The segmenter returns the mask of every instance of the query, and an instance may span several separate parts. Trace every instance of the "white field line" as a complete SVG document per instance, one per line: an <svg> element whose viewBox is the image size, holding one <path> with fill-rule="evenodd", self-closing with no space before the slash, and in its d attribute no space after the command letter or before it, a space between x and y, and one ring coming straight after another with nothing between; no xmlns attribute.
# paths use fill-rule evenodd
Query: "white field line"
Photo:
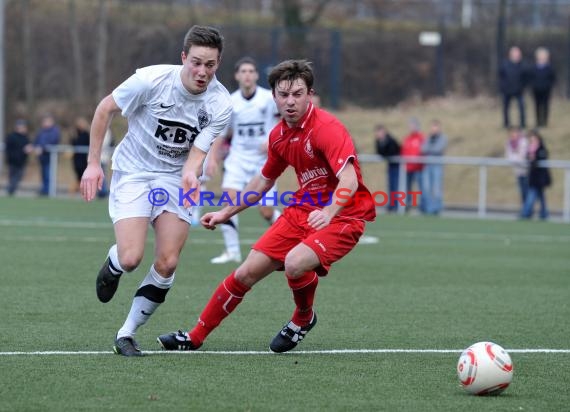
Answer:
<svg viewBox="0 0 570 412"><path fill-rule="evenodd" d="M446 232L416 231L383 230L366 233L381 238L391 238L395 237L402 238L429 240L465 240L488 241L498 241L508 243L515 241L523 241L541 243L570 243L570 236L566 235L515 234L501 233L468 233ZM111 222L62 221L42 219L19 220L15 219L0 219L0 227L28 227L86 229L103 229L113 231ZM56 236L34 235L32 236L7 236L0 239L5 240L29 241L64 242L71 241L78 242L107 242L108 238L100 238L95 236L79 237L55 235ZM263 229L252 227L241 227L240 232L259 235L263 233ZM190 232L191 241L200 243ZM193 227L193 231L202 229ZM252 243L250 240L242 243Z"/></svg>
<svg viewBox="0 0 570 412"><path fill-rule="evenodd" d="M283 355L345 355L370 354L460 354L463 349L335 349L331 350L309 350L293 351ZM177 351L164 351L142 351L146 355L216 355L239 356L277 355L270 351L189 351L185 352ZM0 352L0 356L75 356L106 355L115 354L111 351L16 351L14 352ZM537 354L570 354L570 349L505 349L510 353Z"/></svg>
<svg viewBox="0 0 570 412"><path fill-rule="evenodd" d="M570 236L566 235L515 234L503 233L468 233L446 232L416 231L396 230L382 230L367 233L381 238L386 237L420 238L450 240L487 240L510 241L547 242L565 242L570 243ZM74 221L40 219L0 219L0 226L25 227L39 227L81 229L112 229L113 226L111 222L96 222ZM265 232L265 226L252 227L243 227L239 230L244 233L254 233L259 234Z"/></svg>
<svg viewBox="0 0 570 412"><path fill-rule="evenodd" d="M409 239L417 238L443 240L477 240L486 241L490 240L503 241L523 241L547 243L550 242L570 242L570 236L563 235L517 234L499 234L477 233L436 232L402 231L390 231L385 234L390 237L411 238ZM382 237L382 232L380 234Z"/></svg>
<svg viewBox="0 0 570 412"><path fill-rule="evenodd" d="M78 229L82 228L89 229L112 229L112 222L99 222L77 221L65 221L37 219L24 220L10 219L0 219L0 226L27 227L71 228Z"/></svg>
<svg viewBox="0 0 570 412"><path fill-rule="evenodd" d="M52 243L56 242L61 243L112 243L113 239L112 234L108 237L97 237L93 236L81 237L64 236L58 235L53 236L31 235L21 235L19 236L1 236L0 241L12 242L16 241L23 242L45 242ZM187 243L196 244L209 244L224 245L224 239L212 239L190 238ZM258 239L248 238L240 239L240 244L250 245L256 242ZM147 238L146 243L153 244L154 240L151 238Z"/></svg>

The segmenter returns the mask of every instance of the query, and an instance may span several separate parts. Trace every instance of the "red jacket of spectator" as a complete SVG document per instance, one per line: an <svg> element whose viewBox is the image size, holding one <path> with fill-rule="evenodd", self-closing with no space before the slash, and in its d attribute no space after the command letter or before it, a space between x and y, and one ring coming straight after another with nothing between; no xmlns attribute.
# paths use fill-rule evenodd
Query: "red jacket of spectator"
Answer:
<svg viewBox="0 0 570 412"><path fill-rule="evenodd" d="M425 137L420 131L416 131L412 132L405 138L401 147L401 156L421 156L421 148ZM421 171L425 165L421 163L406 163L406 171L409 172Z"/></svg>

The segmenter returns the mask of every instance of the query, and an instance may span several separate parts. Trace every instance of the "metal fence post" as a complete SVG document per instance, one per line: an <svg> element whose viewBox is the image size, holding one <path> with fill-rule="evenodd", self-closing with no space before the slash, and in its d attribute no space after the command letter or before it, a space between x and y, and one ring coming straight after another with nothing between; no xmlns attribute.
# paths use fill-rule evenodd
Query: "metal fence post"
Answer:
<svg viewBox="0 0 570 412"><path fill-rule="evenodd" d="M567 64L566 71L566 98L570 100L570 64ZM567 58L570 62L570 17L568 17L568 37L566 45L566 60Z"/></svg>
<svg viewBox="0 0 570 412"><path fill-rule="evenodd" d="M441 36L441 40L440 44L435 47L435 54L436 78L436 82L437 88L436 92L438 96L445 96L445 91L446 87L445 82L445 58L444 56L445 52L444 48L446 40L445 25L445 18L441 17L439 25L439 31Z"/></svg>
<svg viewBox="0 0 570 412"><path fill-rule="evenodd" d="M58 161L58 157L59 153L56 146L48 146L47 148L50 152L50 163L49 167L50 169L49 174L50 172L49 179L49 197L55 198L57 194L57 179Z"/></svg>
<svg viewBox="0 0 570 412"><path fill-rule="evenodd" d="M397 214L401 215L405 215L406 210L409 206L407 204L408 199L407 198L407 194L406 189L407 191L406 161L400 158L399 164L398 189L400 193L405 193L406 195L404 199L404 207L398 206L397 209Z"/></svg>
<svg viewBox="0 0 570 412"><path fill-rule="evenodd" d="M336 110L340 108L340 96L342 91L340 89L342 83L341 76L342 65L341 46L341 34L339 30L331 30L330 35L330 41L331 45L329 53L330 59L329 73L330 79L329 83L330 91L330 107Z"/></svg>
<svg viewBox="0 0 570 412"><path fill-rule="evenodd" d="M478 205L478 218L484 218L486 214L486 206L487 184L487 165L479 165L479 182Z"/></svg>
<svg viewBox="0 0 570 412"><path fill-rule="evenodd" d="M564 194L562 206L562 220L567 223L570 223L570 169L564 169Z"/></svg>
<svg viewBox="0 0 570 412"><path fill-rule="evenodd" d="M279 43L281 31L281 29L277 28L275 28L271 30L271 59L270 64L273 65L278 64L276 63L280 61L279 54Z"/></svg>

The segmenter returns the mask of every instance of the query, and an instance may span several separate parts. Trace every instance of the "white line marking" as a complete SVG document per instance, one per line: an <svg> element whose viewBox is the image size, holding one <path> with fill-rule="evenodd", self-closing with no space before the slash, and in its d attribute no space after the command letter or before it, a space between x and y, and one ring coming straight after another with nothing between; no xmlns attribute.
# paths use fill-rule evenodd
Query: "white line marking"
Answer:
<svg viewBox="0 0 570 412"><path fill-rule="evenodd" d="M488 233L467 233L445 232L399 231L385 231L385 235L388 237L415 238L426 238L431 240L435 239L452 240L478 240L485 241L489 240L506 241L512 241L547 242L570 242L570 236L560 235L521 234L516 234L498 233L494 234Z"/></svg>
<svg viewBox="0 0 570 412"><path fill-rule="evenodd" d="M421 240L461 240L500 241L507 245L516 241L524 241L540 243L563 243L570 242L570 237L560 236L552 236L530 235L521 236L517 235L503 235L489 236L470 233L460 234L444 233L434 234L424 234L411 232L407 233L390 232L385 234L379 238L374 236L367 236L362 238L361 245L372 244L378 243L379 239L393 237ZM44 235L30 235L4 236L0 237L0 241L13 242L11 241L32 242L82 242L95 243L100 242L107 243L112 241L112 227L108 227L109 233L109 237L86 236ZM203 239L192 235L191 231L190 238L190 242L201 244L223 244L224 242L218 239ZM240 244L253 244L257 239L241 239ZM152 238L146 241L152 243Z"/></svg>
<svg viewBox="0 0 570 412"><path fill-rule="evenodd" d="M331 350L319 350L293 351L286 354L309 355L342 355L346 354L350 355L355 354L459 354L464 350L460 349L336 349ZM188 351L184 352L178 351L161 351L143 351L144 354L151 355L231 355L235 356L252 355L276 355L270 351ZM58 356L75 355L79 356L86 355L109 355L115 353L111 351L18 351L14 352L0 352L0 356ZM570 349L506 349L507 352L512 353L549 354L570 354Z"/></svg>
<svg viewBox="0 0 570 412"><path fill-rule="evenodd" d="M55 236L24 235L16 236L4 236L0 237L0 241L13 242L17 241L20 242L45 242L52 243L56 242L63 243L113 243L114 239L112 236L112 231L109 237L96 237L92 236L84 237L76 237L55 235ZM223 245L225 244L223 239L206 239L193 237L195 238L190 238L188 242L195 244L215 244ZM257 241L257 239L249 238L240 239L240 244L251 245ZM148 238L145 243L152 244L154 243L153 238Z"/></svg>
<svg viewBox="0 0 570 412"><path fill-rule="evenodd" d="M99 222L77 221L69 221L47 220L47 217L46 220L42 219L31 220L4 219L0 219L0 226L32 227L41 227L64 228L75 228L98 229L112 229L112 222Z"/></svg>
<svg viewBox="0 0 570 412"><path fill-rule="evenodd" d="M463 240L471 240L484 241L493 240L505 242L518 241L536 242L545 243L558 242L570 243L570 236L564 235L519 234L499 233L469 233L447 232L415 231L389 230L382 229L378 232L372 231L367 233L371 237L378 236L380 239L397 237L402 238L420 239ZM51 220L47 217L46 218L26 219L0 219L0 226L17 227L38 227L88 229L112 229L112 225L111 221L105 222L73 221ZM239 230L244 233L261 234L265 231L263 227L244 227Z"/></svg>

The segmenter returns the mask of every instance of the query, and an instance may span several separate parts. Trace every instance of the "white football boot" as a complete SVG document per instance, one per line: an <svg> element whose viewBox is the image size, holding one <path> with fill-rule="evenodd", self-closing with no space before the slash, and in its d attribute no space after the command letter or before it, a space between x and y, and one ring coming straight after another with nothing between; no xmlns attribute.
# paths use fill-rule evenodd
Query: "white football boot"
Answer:
<svg viewBox="0 0 570 412"><path fill-rule="evenodd" d="M226 250L220 255L211 259L210 262L213 264L222 264L234 262L239 263L242 261L241 253L231 253Z"/></svg>

